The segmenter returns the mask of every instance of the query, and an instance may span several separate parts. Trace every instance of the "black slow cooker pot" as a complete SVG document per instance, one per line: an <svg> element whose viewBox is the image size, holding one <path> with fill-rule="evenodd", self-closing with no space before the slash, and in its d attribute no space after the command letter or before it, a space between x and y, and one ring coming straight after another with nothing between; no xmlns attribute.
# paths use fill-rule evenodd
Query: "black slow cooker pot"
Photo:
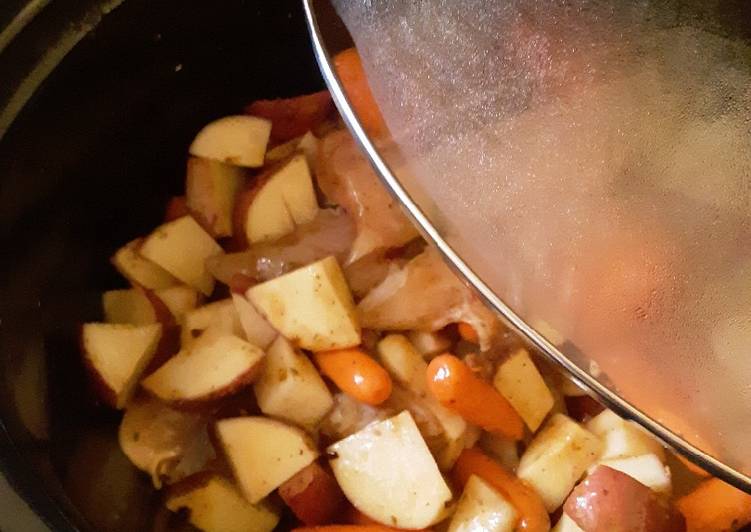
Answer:
<svg viewBox="0 0 751 532"><path fill-rule="evenodd" d="M0 263L0 462L3 475L53 530L153 530L172 526L146 476L136 472L116 447L117 413L97 407L87 388L79 358L76 333L78 323L100 319L99 297L103 290L126 285L107 261L117 247L159 223L166 198L182 191L187 144L202 125L224 114L237 112L250 100L261 97L289 96L321 89L322 83L311 51L299 0L190 2L167 0L3 0L0 4L0 226L3 259Z"/></svg>
<svg viewBox="0 0 751 532"><path fill-rule="evenodd" d="M0 231L2 258L0 262L0 471L52 530L166 530L180 525L162 509L146 475L137 472L120 452L115 438L119 414L97 406L87 388L79 356L76 331L79 323L100 319L100 292L126 284L107 263L115 248L157 225L167 198L182 191L186 148L199 127L218 116L239 111L245 102L261 97L291 96L323 87L308 41L299 0L220 0L215 2L160 0L1 0L0 7ZM719 22L748 37L751 3L744 0L712 0L692 9L714 11Z"/></svg>

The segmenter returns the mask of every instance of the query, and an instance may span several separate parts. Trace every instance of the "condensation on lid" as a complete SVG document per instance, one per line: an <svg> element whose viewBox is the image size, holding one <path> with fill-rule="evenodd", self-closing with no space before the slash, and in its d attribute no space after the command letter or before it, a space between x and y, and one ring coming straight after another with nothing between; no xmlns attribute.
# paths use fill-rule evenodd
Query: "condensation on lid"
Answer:
<svg viewBox="0 0 751 532"><path fill-rule="evenodd" d="M602 381L611 383L626 399L712 455L749 474L751 459L746 451L746 429L751 423L751 274L751 49L742 34L751 30L749 17L719 17L721 2L640 2L592 1L548 2L337 0L337 7L360 51L373 89L400 153L399 178L462 258L528 323L545 322L583 353L582 368L599 367Z"/></svg>

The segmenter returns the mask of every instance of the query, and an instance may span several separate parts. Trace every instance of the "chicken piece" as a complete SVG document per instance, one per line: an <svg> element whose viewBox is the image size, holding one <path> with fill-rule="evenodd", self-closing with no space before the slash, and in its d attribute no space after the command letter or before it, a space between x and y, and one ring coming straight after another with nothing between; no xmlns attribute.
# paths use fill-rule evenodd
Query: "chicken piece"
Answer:
<svg viewBox="0 0 751 532"><path fill-rule="evenodd" d="M240 274L258 281L268 280L302 266L332 255L343 261L347 255L355 235L355 230L350 217L340 209L321 209L316 217L312 222L297 227L293 233L273 242L257 244L245 251L220 255L207 260L207 267L213 276L222 283L229 285L234 275Z"/></svg>
<svg viewBox="0 0 751 532"><path fill-rule="evenodd" d="M155 487L159 488L164 484L171 484L202 470L216 457L213 447L210 442L207 427L208 419L205 414L176 410L159 401L142 395L129 403L119 429L119 440L121 449L134 465L149 474Z"/></svg>
<svg viewBox="0 0 751 532"><path fill-rule="evenodd" d="M451 323L466 322L477 332L480 348L484 351L491 347L492 341L501 328L496 316L460 281L442 261L437 251L432 248L427 248L400 269L394 270L359 303L358 308L361 324L365 328L388 330L438 330Z"/></svg>
<svg viewBox="0 0 751 532"><path fill-rule="evenodd" d="M318 177L318 185L328 200L343 207L355 221L357 232L347 263L351 263L378 249L387 249L401 246L418 236L417 231L401 210L397 202L388 193L348 132L343 130L335 130L322 139L319 152Z"/></svg>

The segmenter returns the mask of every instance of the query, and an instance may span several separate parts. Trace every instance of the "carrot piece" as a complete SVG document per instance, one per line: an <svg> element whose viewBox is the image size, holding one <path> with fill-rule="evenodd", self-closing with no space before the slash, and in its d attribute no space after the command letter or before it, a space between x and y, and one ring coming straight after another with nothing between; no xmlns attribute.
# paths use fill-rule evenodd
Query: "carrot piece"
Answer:
<svg viewBox="0 0 751 532"><path fill-rule="evenodd" d="M716 478L712 478L702 482L694 491L678 499L676 506L686 519L687 532L735 531L751 523L751 495L747 494Z"/></svg>
<svg viewBox="0 0 751 532"><path fill-rule="evenodd" d="M335 109L328 90L318 92L290 98L283 98L267 100L257 100L245 107L245 113L267 119L272 122L271 138L275 143L285 142L313 130L330 117Z"/></svg>
<svg viewBox="0 0 751 532"><path fill-rule="evenodd" d="M377 362L360 349L352 348L320 352L315 352L314 358L322 374L328 377L344 392L361 402L372 405L382 404L391 395L392 387L392 381L386 370Z"/></svg>
<svg viewBox="0 0 751 532"><path fill-rule="evenodd" d="M479 341L479 337L477 333L473 327L469 323L465 322L459 322L457 325L457 330L461 338L466 341L477 344Z"/></svg>
<svg viewBox="0 0 751 532"><path fill-rule="evenodd" d="M319 525L331 521L339 512L345 501L344 495L332 475L317 463L313 462L281 485L278 490L279 495L300 521L307 525Z"/></svg>
<svg viewBox="0 0 751 532"><path fill-rule="evenodd" d="M710 476L710 473L705 470L692 462L684 456L678 453L674 453L674 455L686 468L689 471L696 476L705 478Z"/></svg>
<svg viewBox="0 0 751 532"><path fill-rule="evenodd" d="M452 409L472 424L478 425L486 430L514 440L520 440L524 433L524 425L521 418L508 401L493 387L475 375L467 365L452 354L443 354L433 359L428 366L427 373L428 386L432 394L446 407Z"/></svg>
<svg viewBox="0 0 751 532"><path fill-rule="evenodd" d="M393 531L394 529L381 525L328 525L324 526L302 527L294 528L292 532L386 532Z"/></svg>
<svg viewBox="0 0 751 532"><path fill-rule="evenodd" d="M538 494L521 480L476 448L472 448L462 451L451 472L452 478L456 485L463 488L472 475L476 475L488 483L506 498L517 510L520 516L516 530L531 532L545 532L550 530L550 520L546 509Z"/></svg>
<svg viewBox="0 0 751 532"><path fill-rule="evenodd" d="M184 216L190 214L187 204L185 196L174 196L170 198L165 207L164 219L164 223L175 220Z"/></svg>
<svg viewBox="0 0 751 532"><path fill-rule="evenodd" d="M342 521L346 523L357 525L378 525L379 523L360 511L355 506L350 505L344 513Z"/></svg>
<svg viewBox="0 0 751 532"><path fill-rule="evenodd" d="M379 523L365 514L363 513L353 506L350 506L348 510L344 512L344 517L343 521L355 525L374 525L383 526L388 530L393 531L404 530L392 527L388 527ZM412 532L430 532L430 529L421 529L419 530L415 530Z"/></svg>
<svg viewBox="0 0 751 532"><path fill-rule="evenodd" d="M343 85L345 92L366 132L375 137L382 136L388 132L387 127L372 93L365 74L359 54L355 48L350 48L341 52L334 57L334 67Z"/></svg>
<svg viewBox="0 0 751 532"><path fill-rule="evenodd" d="M154 355L143 373L144 377L151 374L173 356L180 350L180 326L176 321L174 316L166 305L153 291L139 287L138 289L142 291L152 306L154 310L157 321L162 324L162 335L159 341Z"/></svg>

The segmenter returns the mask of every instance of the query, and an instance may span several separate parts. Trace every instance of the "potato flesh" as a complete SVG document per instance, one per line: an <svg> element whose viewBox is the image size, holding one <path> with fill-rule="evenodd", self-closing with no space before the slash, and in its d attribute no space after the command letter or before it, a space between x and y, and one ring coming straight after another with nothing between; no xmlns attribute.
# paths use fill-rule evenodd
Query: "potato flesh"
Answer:
<svg viewBox="0 0 751 532"><path fill-rule="evenodd" d="M244 386L264 357L265 353L255 346L235 336L225 335L198 340L189 350L184 350L171 358L155 372L142 381L142 386L163 401L188 402L215 399L229 394Z"/></svg>
<svg viewBox="0 0 751 532"><path fill-rule="evenodd" d="M247 293L248 298L267 320L296 346L315 351L344 348L357 346L361 342L360 329L352 297L338 262L334 257L329 257L302 268L250 288Z"/></svg>
<svg viewBox="0 0 751 532"><path fill-rule="evenodd" d="M601 442L597 437L566 416L557 413L547 423L532 441L521 458L517 473L518 477L525 481L539 493L547 510L552 513L564 502L568 494L587 469L599 457Z"/></svg>
<svg viewBox="0 0 751 532"><path fill-rule="evenodd" d="M299 154L294 156L281 168L269 177L268 181L257 191L248 209L245 228L247 239L251 244L276 240L294 231L296 226L309 223L315 219L319 209L310 171L305 155Z"/></svg>
<svg viewBox="0 0 751 532"><path fill-rule="evenodd" d="M103 383L115 395L115 405L118 409L124 407L139 377L153 356L162 332L162 326L158 324L139 326L115 324L88 323L83 326L82 337L83 348L89 363Z"/></svg>
<svg viewBox="0 0 751 532"><path fill-rule="evenodd" d="M214 333L234 335L240 337L244 337L243 329L234 302L230 299L223 299L197 308L186 313L183 320L181 334L182 347L187 347L207 329L211 329Z"/></svg>
<svg viewBox="0 0 751 532"><path fill-rule="evenodd" d="M533 433L537 430L554 405L554 398L539 371L525 349L519 349L498 367L494 379L494 386L511 404Z"/></svg>
<svg viewBox="0 0 751 532"><path fill-rule="evenodd" d="M244 167L259 167L263 165L271 130L271 122L260 118L244 115L236 115L221 118L206 125L196 136L189 149L190 154L196 156Z"/></svg>
<svg viewBox="0 0 751 532"><path fill-rule="evenodd" d="M205 261L210 257L223 253L222 249L209 234L205 232L191 216L186 216L162 225L146 238L140 250L142 255L158 265L178 279L200 291L207 296L212 293L215 282L205 266Z"/></svg>
<svg viewBox="0 0 751 532"><path fill-rule="evenodd" d="M173 316L176 321L180 322L185 314L195 309L199 303L200 295L196 290L190 287L182 285L178 285L161 289L155 291L155 295L162 301Z"/></svg>
<svg viewBox="0 0 751 532"><path fill-rule="evenodd" d="M106 322L137 325L144 325L156 323L157 319L156 313L152 304L144 293L138 289L125 289L121 290L111 290L104 293L102 297L102 304Z"/></svg>
<svg viewBox="0 0 751 532"><path fill-rule="evenodd" d="M411 415L406 411L394 417L369 425L362 430L328 447L330 464L338 482L349 501L358 509L373 519L385 525L403 528L425 528L443 519L446 514L452 495Z"/></svg>
<svg viewBox="0 0 751 532"><path fill-rule="evenodd" d="M645 455L605 460L598 463L601 465L606 466L626 474L658 493L669 495L672 489L671 476L670 469L664 465L657 455L653 454L645 454Z"/></svg>
<svg viewBox="0 0 751 532"><path fill-rule="evenodd" d="M257 503L295 474L315 460L318 456L318 452L314 444L306 434L301 430L278 421L261 417L250 416L224 419L216 422L216 432L236 478L246 499L253 504Z"/></svg>
<svg viewBox="0 0 751 532"><path fill-rule="evenodd" d="M639 426L632 422L623 419L610 410L605 410L586 423L585 427L603 440L603 447L600 460L604 460L654 454L661 462L665 462L665 451L661 443Z"/></svg>
<svg viewBox="0 0 751 532"><path fill-rule="evenodd" d="M479 477L474 475L468 480L448 528L448 532L513 532L518 518L518 512L503 496Z"/></svg>
<svg viewBox="0 0 751 532"><path fill-rule="evenodd" d="M175 277L161 267L149 260L145 258L139 253L139 249L142 243L141 240L135 240L130 242L118 250L112 258L111 262L120 273L132 283L143 287L147 289L157 289L166 288L180 283Z"/></svg>
<svg viewBox="0 0 751 532"><path fill-rule="evenodd" d="M218 476L213 476L204 484L184 493L168 497L166 501L167 508L174 512L186 507L190 511L189 522L204 532L271 532L276 526L279 521L279 516L269 503L264 501L257 504L249 504L230 482Z"/></svg>
<svg viewBox="0 0 751 532"><path fill-rule="evenodd" d="M233 212L236 197L244 182L245 176L242 169L213 160L195 157L188 159L186 182L186 204L191 213L195 214L214 236L219 237L233 236Z"/></svg>
<svg viewBox="0 0 751 532"><path fill-rule="evenodd" d="M280 418L310 430L315 427L333 406L333 398L326 385L313 364L304 354L295 351L285 338L279 337L272 344L267 351L264 370L259 379L253 386L260 410L267 415Z"/></svg>

